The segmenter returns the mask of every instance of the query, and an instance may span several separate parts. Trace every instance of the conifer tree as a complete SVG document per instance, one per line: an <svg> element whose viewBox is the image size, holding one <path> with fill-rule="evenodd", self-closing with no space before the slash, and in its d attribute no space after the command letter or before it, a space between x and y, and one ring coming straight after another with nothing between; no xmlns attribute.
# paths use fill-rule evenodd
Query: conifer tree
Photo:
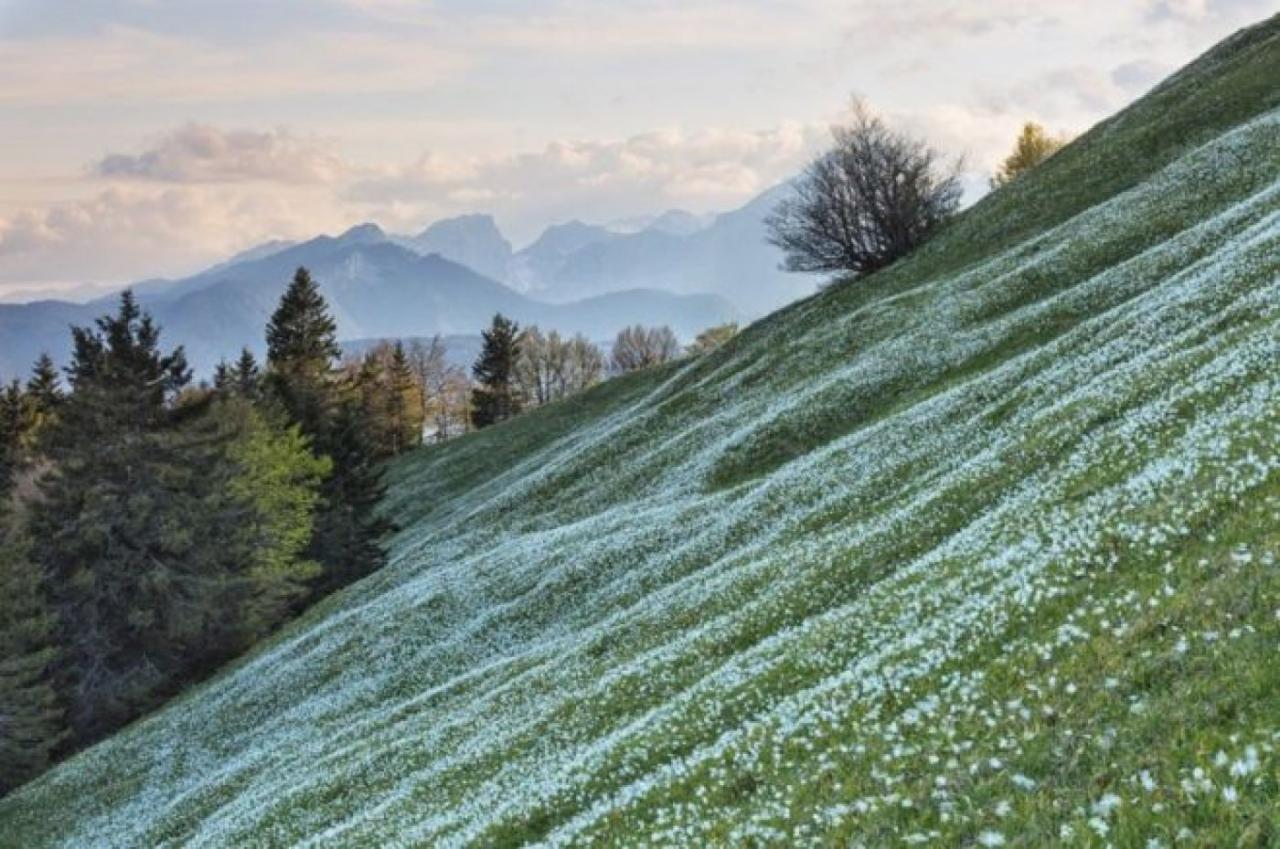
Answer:
<svg viewBox="0 0 1280 849"><path fill-rule="evenodd" d="M236 390L242 396L248 398L256 398L259 392L261 381L261 372L255 357L249 349L244 347L230 374Z"/></svg>
<svg viewBox="0 0 1280 849"><path fill-rule="evenodd" d="M380 542L388 527L374 509L386 490L365 421L349 386L344 386L334 365L340 353L335 325L325 301L306 269L299 268L266 329L268 351L266 388L290 421L297 424L316 452L331 459L334 468L323 484L321 505L307 556L323 565L324 571L315 584L323 592L380 567L386 559Z"/></svg>
<svg viewBox="0 0 1280 849"><path fill-rule="evenodd" d="M20 383L15 380L0 389L0 499L7 495L14 474L19 464L22 445L25 433L25 411L26 403Z"/></svg>
<svg viewBox="0 0 1280 849"><path fill-rule="evenodd" d="M198 551L194 531L208 515L196 502L201 484L210 480L206 458L193 456L170 438L177 419L169 404L191 378L181 348L165 355L159 348L159 330L126 291L116 315L98 320L96 329L73 328L74 355L68 371L72 389L41 445L56 460L53 470L41 479L42 497L32 504L34 554L48 577L53 607L59 621L59 643L66 661L62 674L64 692L76 692L67 717L81 739L91 738L127 720L169 683L177 661L198 637L199 625L190 621L190 595L204 587L204 554L215 556L223 550L216 541L211 552Z"/></svg>
<svg viewBox="0 0 1280 849"><path fill-rule="evenodd" d="M233 386L232 370L230 365L225 359L221 359L215 366L213 378L213 386L215 390L222 391L230 391Z"/></svg>
<svg viewBox="0 0 1280 849"><path fill-rule="evenodd" d="M334 364L341 352L336 335L336 325L317 285L305 268L299 268L272 316L266 330L267 358L271 387L293 420L299 422L305 433L315 436L324 429L326 418L331 414L335 390Z"/></svg>
<svg viewBox="0 0 1280 849"><path fill-rule="evenodd" d="M55 414L63 399L63 395L59 382L58 374L51 357L46 353L41 355L34 364L31 377L27 380L26 391L29 405L33 413L33 426L37 430Z"/></svg>
<svg viewBox="0 0 1280 849"><path fill-rule="evenodd" d="M415 375L402 342L396 341L390 352L386 367L387 392L385 403L391 454L399 454L420 444L423 426L422 405L420 397L421 391L416 382Z"/></svg>
<svg viewBox="0 0 1280 849"><path fill-rule="evenodd" d="M349 397L339 403L326 431L317 439L316 448L333 462L333 473L326 479L322 492L322 510L318 516L308 555L323 564L324 568L315 583L318 592L326 594L382 567L386 556L380 542L394 527L377 512L377 506L385 494L386 488L361 404L357 399Z"/></svg>
<svg viewBox="0 0 1280 849"><path fill-rule="evenodd" d="M500 314L496 314L489 329L482 332L483 342L482 352L473 367L472 372L478 386L472 390L472 421L475 427L482 428L510 418L521 411L520 395L515 379L516 365L520 354L519 325Z"/></svg>
<svg viewBox="0 0 1280 849"><path fill-rule="evenodd" d="M54 641L53 621L41 585L41 573L29 555L29 541L23 532L11 499L0 495L0 796L43 771L66 736L58 697L52 682L52 669L57 657Z"/></svg>

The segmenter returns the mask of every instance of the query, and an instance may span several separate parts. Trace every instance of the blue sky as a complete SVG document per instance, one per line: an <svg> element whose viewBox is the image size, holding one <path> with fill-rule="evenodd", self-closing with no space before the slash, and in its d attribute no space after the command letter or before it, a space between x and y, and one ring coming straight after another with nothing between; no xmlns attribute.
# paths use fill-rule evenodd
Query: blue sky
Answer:
<svg viewBox="0 0 1280 849"><path fill-rule="evenodd" d="M532 239L545 225L575 217L601 222L680 206L698 212L730 208L794 173L821 145L853 94L950 153L966 155L972 183L978 186L1025 119L1039 120L1055 130L1077 133L1129 101L1223 36L1280 8L1276 0L1123 0L940 2L936 0L608 0L449 0L306 0L187 2L176 0L0 0L0 298L51 287L112 283L191 270L269 238L307 236L371 219L395 230L416 231L438 217L473 211L492 212L517 244Z"/></svg>

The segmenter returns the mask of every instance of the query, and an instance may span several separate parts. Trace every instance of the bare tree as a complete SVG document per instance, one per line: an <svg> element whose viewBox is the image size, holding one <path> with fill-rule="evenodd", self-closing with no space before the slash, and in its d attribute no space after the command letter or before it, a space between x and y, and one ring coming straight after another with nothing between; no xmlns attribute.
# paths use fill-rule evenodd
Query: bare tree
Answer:
<svg viewBox="0 0 1280 849"><path fill-rule="evenodd" d="M468 398L470 383L465 368L448 362L444 342L437 334L427 344L418 338L411 342L407 352L410 366L421 389L422 415L432 438L440 442L466 430L469 421Z"/></svg>
<svg viewBox="0 0 1280 849"><path fill-rule="evenodd" d="M599 347L581 334L576 334L566 345L565 368L564 380L567 393L580 392L601 381L605 373L605 358Z"/></svg>
<svg viewBox="0 0 1280 849"><path fill-rule="evenodd" d="M603 356L597 347L580 334L566 341L554 330L544 336L538 327L532 326L524 331L521 346L521 353L516 368L516 378L527 403L541 405L569 396L587 388L602 379L604 368Z"/></svg>
<svg viewBox="0 0 1280 849"><path fill-rule="evenodd" d="M962 192L957 165L944 166L938 153L919 140L889 127L862 103L855 103L850 124L832 129L835 147L812 162L793 185L793 195L780 203L766 221L770 242L785 251L785 269L798 272L843 272L861 276L887 266L918 246L958 208Z"/></svg>
<svg viewBox="0 0 1280 849"><path fill-rule="evenodd" d="M611 354L611 364L614 371L620 373L630 372L667 362L677 357L680 353L680 345L673 331L667 326L647 328L637 324L619 331L614 343Z"/></svg>

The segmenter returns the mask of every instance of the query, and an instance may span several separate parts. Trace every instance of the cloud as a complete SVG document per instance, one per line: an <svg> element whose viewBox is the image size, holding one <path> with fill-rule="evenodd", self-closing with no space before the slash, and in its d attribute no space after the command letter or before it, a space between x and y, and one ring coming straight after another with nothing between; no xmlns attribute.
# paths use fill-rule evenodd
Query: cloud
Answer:
<svg viewBox="0 0 1280 849"><path fill-rule="evenodd" d="M111 24L101 32L24 39L0 37L0 103L19 105L134 103L148 104L225 101L241 103L308 94L336 95L423 91L466 65L467 58L443 39L427 44L401 34L335 31L298 31L265 44L254 38L210 40Z"/></svg>
<svg viewBox="0 0 1280 849"><path fill-rule="evenodd" d="M828 139L826 126L819 124L787 124L759 131L735 131L718 129L653 131L611 141L565 140L550 143L539 151L487 158L456 159L428 153L408 167L388 169L353 182L344 197L372 209L398 204L402 210L417 205L425 212L454 200L484 198L518 227L528 220L552 221L570 217L610 218L677 205L714 209L736 204L794 174Z"/></svg>
<svg viewBox="0 0 1280 849"><path fill-rule="evenodd" d="M283 130L259 132L245 130L227 131L208 125L191 123L163 136L150 148L138 154L110 154L96 164L93 171L100 177L182 183L261 181L302 184L333 182L348 170L341 159L312 142L300 139Z"/></svg>
<svg viewBox="0 0 1280 849"><path fill-rule="evenodd" d="M0 220L0 282L74 281L80 283L128 280L150 275L189 272L247 246L275 236L296 237L315 234L317 228L340 229L347 217L321 189L296 189L285 192L261 192L221 186L177 186L163 189L112 187L85 199L18 211Z"/></svg>

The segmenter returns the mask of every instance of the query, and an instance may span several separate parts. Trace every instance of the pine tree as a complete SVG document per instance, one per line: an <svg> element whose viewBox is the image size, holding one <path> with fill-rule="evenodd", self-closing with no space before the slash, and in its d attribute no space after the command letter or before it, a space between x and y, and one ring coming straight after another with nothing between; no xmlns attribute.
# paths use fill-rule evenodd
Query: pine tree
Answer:
<svg viewBox="0 0 1280 849"><path fill-rule="evenodd" d="M472 421L475 427L482 428L510 418L521 411L519 392L515 382L515 371L520 352L518 324L496 313L489 329L482 332L483 342L482 352L471 370L478 386L472 390Z"/></svg>
<svg viewBox="0 0 1280 849"><path fill-rule="evenodd" d="M41 587L41 574L29 555L29 541L23 532L11 499L0 496L0 796L43 771L66 736L60 703L52 682L52 669L57 657L54 641L53 620Z"/></svg>

